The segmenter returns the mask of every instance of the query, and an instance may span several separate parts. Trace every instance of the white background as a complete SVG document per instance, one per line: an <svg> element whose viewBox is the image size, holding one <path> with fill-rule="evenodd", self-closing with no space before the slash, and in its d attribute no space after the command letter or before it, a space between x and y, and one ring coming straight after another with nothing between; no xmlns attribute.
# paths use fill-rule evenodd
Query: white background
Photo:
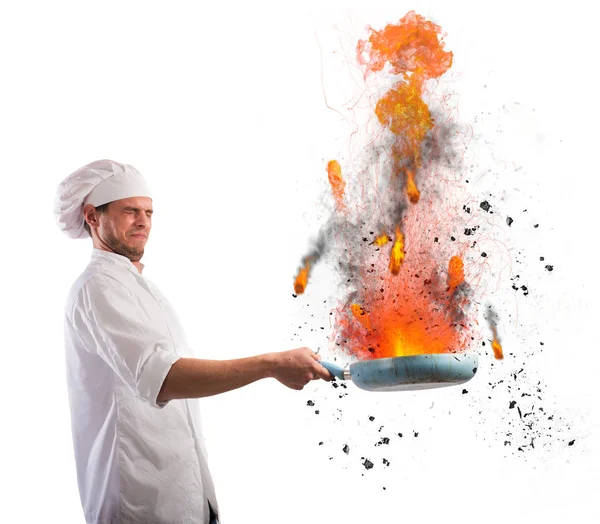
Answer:
<svg viewBox="0 0 600 524"><path fill-rule="evenodd" d="M319 343L327 355L326 330L316 335L307 331L328 320L318 284L328 279L324 270L299 301L291 298L292 278L322 220L315 207L322 199L324 165L346 144L352 125L325 105L324 92L339 111L343 93L356 94L354 47L368 24L377 29L397 21L412 9L442 26L455 61L446 85L456 93L460 120L473 126L482 143L478 170L494 172L484 180L491 193L505 195L504 207L516 217L507 242L532 262L541 252L555 265L552 274L526 264L518 269L529 278L530 294L505 307L521 313L504 327L505 346L518 355L544 339L544 351L531 360L577 443L528 460L510 454L478 429L477 412L454 391L385 396L359 392L351 384L343 407L329 384L311 384L302 392L289 391L273 380L201 401L212 470L225 523L418 522L598 522L599 448L597 297L598 108L596 74L598 58L595 18L585 2L545 3L388 2L387 6L310 8L302 4L270 6L223 4L205 9L195 2L21 2L0 8L1 269L2 383L3 396L1 521L82 523L72 451L62 343L62 310L68 288L90 258L91 240L71 241L56 228L51 211L56 185L71 172L94 159L110 158L135 165L146 176L156 195L153 232L144 259L146 275L158 285L177 309L194 350L203 357L225 359ZM357 456L378 438L365 416L372 413L406 435L389 447L390 466L364 470ZM468 389L485 409L485 367ZM319 397L325 409L318 417L305 404ZM453 416L435 415L431 403L453 410ZM333 414L338 405L345 410L345 420L337 423ZM354 443L348 457L340 450L346 440Z"/></svg>

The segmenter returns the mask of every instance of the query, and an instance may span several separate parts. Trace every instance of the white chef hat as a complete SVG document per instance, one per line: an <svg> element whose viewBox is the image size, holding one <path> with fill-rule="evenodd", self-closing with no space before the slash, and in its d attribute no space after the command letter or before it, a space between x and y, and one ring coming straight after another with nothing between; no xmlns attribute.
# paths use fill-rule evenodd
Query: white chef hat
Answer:
<svg viewBox="0 0 600 524"><path fill-rule="evenodd" d="M75 171L60 183L57 190L54 206L54 215L59 228L68 236L77 239L90 237L84 227L84 219L83 210L85 205L91 204L95 207L117 200L134 197L151 197L148 186L143 176L132 166L105 159L92 162Z"/></svg>

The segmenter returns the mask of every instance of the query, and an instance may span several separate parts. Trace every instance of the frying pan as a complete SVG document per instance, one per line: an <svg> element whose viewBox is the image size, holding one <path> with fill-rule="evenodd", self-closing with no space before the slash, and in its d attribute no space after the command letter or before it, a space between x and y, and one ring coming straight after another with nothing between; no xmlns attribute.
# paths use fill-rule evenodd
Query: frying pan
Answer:
<svg viewBox="0 0 600 524"><path fill-rule="evenodd" d="M442 354L429 354L375 359L351 363L347 369L330 362L319 361L332 375L341 380L351 380L359 388L370 391L406 391L437 388L461 384L467 382L475 375L478 365L478 355L474 353L446 353Z"/></svg>

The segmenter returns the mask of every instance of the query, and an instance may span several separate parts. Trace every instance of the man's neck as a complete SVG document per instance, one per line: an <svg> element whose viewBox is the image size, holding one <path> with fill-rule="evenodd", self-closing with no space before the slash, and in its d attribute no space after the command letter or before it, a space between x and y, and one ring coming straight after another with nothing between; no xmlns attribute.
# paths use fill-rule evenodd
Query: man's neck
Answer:
<svg viewBox="0 0 600 524"><path fill-rule="evenodd" d="M110 253L121 254L117 253L108 246L105 243L98 239L93 239L93 247ZM135 266L138 271L141 275L144 268L144 264L139 261L132 261L129 259L131 263Z"/></svg>
<svg viewBox="0 0 600 524"><path fill-rule="evenodd" d="M137 269L141 275L144 268L144 264L138 261L139 262L132 262L132 263Z"/></svg>

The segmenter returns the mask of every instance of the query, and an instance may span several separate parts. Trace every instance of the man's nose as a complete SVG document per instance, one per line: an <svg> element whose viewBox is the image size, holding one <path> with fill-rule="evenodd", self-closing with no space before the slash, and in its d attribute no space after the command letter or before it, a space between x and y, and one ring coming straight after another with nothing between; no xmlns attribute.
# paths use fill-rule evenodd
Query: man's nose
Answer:
<svg viewBox="0 0 600 524"><path fill-rule="evenodd" d="M138 215L137 215L135 223L137 226L148 227L150 223L150 219L146 214L142 213Z"/></svg>

